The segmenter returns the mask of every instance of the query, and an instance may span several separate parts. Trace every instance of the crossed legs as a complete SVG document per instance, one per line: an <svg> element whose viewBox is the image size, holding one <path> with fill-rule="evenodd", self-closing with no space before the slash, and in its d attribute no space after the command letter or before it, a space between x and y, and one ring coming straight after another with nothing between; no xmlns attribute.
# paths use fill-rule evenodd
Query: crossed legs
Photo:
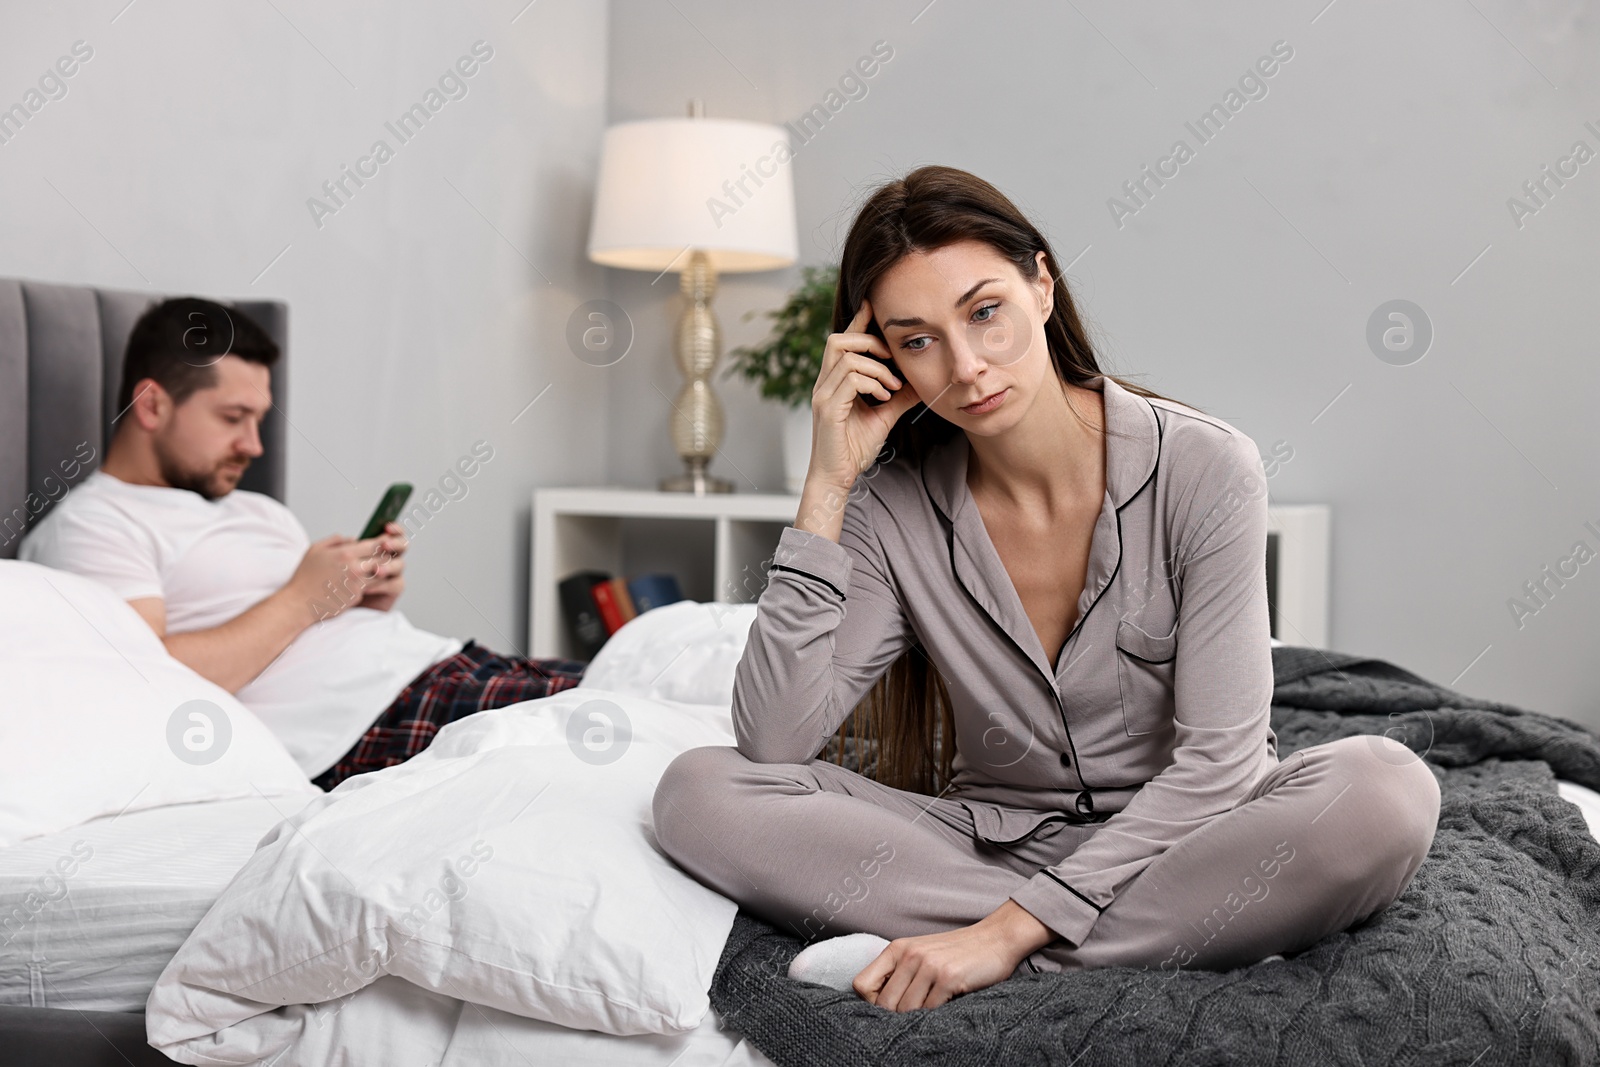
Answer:
<svg viewBox="0 0 1600 1067"><path fill-rule="evenodd" d="M1440 795L1433 772L1403 746L1374 735L1357 735L1300 750L1281 762L1234 808L1213 818L1158 856L1119 892L1078 947L1060 938L1031 955L1018 972L1113 966L1226 970L1278 953L1297 952L1382 910L1403 893L1432 844ZM970 926L991 913L1039 870L1069 855L1103 825L1050 823L1022 842L1002 847L977 838L970 813L959 801L895 790L821 759L802 764L756 764L729 746L686 750L666 769L654 797L655 832L662 848L695 878L805 942L861 930L892 939Z"/></svg>

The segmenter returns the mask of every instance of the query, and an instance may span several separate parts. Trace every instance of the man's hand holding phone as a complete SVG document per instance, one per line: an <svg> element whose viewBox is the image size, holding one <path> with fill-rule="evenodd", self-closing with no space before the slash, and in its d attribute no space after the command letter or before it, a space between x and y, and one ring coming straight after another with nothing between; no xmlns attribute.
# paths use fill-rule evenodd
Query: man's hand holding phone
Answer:
<svg viewBox="0 0 1600 1067"><path fill-rule="evenodd" d="M317 620L334 617L353 605L389 611L404 589L404 553L408 545L402 526L390 522L379 536L361 540L342 535L332 535L315 542L309 547L288 584L300 599L309 604Z"/></svg>
<svg viewBox="0 0 1600 1067"><path fill-rule="evenodd" d="M238 692L274 661L306 629L355 605L389 611L403 591L403 556L408 546L404 527L393 520L404 497L390 489L368 528L377 534L359 540L342 535L329 536L311 544L287 582L282 587L231 620L210 628L173 634L166 631L164 603L159 599L134 602L135 607L162 639L171 655L230 692Z"/></svg>
<svg viewBox="0 0 1600 1067"><path fill-rule="evenodd" d="M366 585L359 606L386 611L391 608L403 590L403 562L400 558L404 553L408 544L403 527L395 522L414 489L410 483L398 482L389 486L360 535L359 541L378 541L379 546L373 554L377 564L372 578Z"/></svg>
<svg viewBox="0 0 1600 1067"><path fill-rule="evenodd" d="M399 523L391 521L385 524L384 533L373 539L378 546L373 555L375 570L374 577L368 581L358 606L384 611L390 610L404 590L404 554L409 545L404 529Z"/></svg>
<svg viewBox="0 0 1600 1067"><path fill-rule="evenodd" d="M812 401L813 429L811 458L796 527L838 540L845 499L858 477L874 462L895 422L920 401L915 389L898 377L888 365L893 356L882 339L866 331L873 321L870 303L865 299L844 331L829 335ZM867 397L881 401L874 406Z"/></svg>
<svg viewBox="0 0 1600 1067"><path fill-rule="evenodd" d="M413 490L409 483L395 483L387 489L358 539L335 534L311 545L286 587L307 603L318 621L338 615L352 605L384 611L390 610L404 589L404 554L409 544L403 526L395 521Z"/></svg>

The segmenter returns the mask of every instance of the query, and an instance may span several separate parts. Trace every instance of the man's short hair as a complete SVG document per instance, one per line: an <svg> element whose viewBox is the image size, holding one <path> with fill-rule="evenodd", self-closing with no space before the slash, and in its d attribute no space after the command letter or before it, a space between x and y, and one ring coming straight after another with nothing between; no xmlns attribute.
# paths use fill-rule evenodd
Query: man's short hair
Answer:
<svg viewBox="0 0 1600 1067"><path fill-rule="evenodd" d="M157 381L179 405L196 391L216 385L215 363L228 354L268 367L276 363L281 351L260 326L238 310L203 298L181 297L163 301L147 310L137 321L127 342L117 403L118 412L126 411L133 401L133 387L146 377Z"/></svg>

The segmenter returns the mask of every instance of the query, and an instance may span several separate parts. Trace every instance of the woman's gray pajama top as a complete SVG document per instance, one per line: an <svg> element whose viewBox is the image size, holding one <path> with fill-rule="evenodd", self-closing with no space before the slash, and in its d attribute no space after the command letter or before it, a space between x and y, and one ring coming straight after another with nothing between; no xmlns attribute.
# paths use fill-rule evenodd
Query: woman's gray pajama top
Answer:
<svg viewBox="0 0 1600 1067"><path fill-rule="evenodd" d="M953 783L945 794L970 809L979 836L992 843L1018 842L1049 820L1104 823L1068 857L1039 871L1010 897L1061 936L1080 945L1110 901L1164 850L1241 801L1279 761L1269 717L1273 683L1266 584L1267 491L1261 461L1253 439L1223 422L1177 403L1141 397L1102 375L1088 385L1104 393L1106 494L1093 533L1077 620L1061 650L1043 649L966 486L968 446L964 433L931 451L920 466L893 457L860 477L847 503L839 542L789 526L782 535L735 680L732 710L738 752L758 763L803 763L814 758L876 679L906 650L916 645L936 665L952 699L957 741Z"/></svg>

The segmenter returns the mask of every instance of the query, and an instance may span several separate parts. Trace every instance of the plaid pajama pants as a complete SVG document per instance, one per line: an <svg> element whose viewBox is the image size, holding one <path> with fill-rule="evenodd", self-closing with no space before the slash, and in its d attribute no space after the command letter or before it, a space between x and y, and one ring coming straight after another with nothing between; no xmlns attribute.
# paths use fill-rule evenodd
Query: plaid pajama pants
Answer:
<svg viewBox="0 0 1600 1067"><path fill-rule="evenodd" d="M547 696L576 686L588 662L581 661L500 656L468 639L460 652L429 667L408 684L347 753L313 781L324 790L330 790L348 777L400 764L426 748L441 727L473 713Z"/></svg>

